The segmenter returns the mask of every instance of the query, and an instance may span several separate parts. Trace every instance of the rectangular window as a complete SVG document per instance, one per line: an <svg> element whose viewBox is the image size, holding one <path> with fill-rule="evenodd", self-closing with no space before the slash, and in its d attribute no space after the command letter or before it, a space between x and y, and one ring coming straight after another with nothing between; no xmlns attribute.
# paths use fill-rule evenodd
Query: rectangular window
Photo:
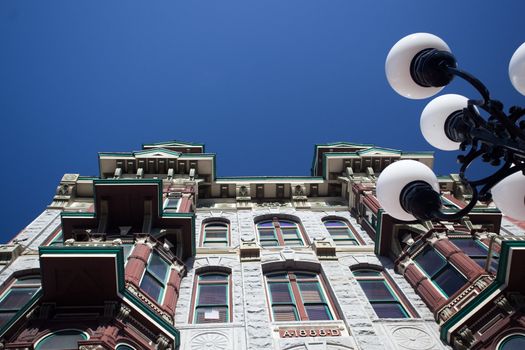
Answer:
<svg viewBox="0 0 525 350"><path fill-rule="evenodd" d="M141 282L140 287L143 291L159 303L161 303L166 282L168 276L169 268L169 264L155 252L152 252Z"/></svg>
<svg viewBox="0 0 525 350"><path fill-rule="evenodd" d="M0 299L0 327L6 323L21 309L27 304L40 288L41 280L40 282L40 277L34 276L31 276L17 279L3 294Z"/></svg>
<svg viewBox="0 0 525 350"><path fill-rule="evenodd" d="M465 238L450 238L449 240L483 268L485 268L487 260L488 252L488 248L482 243L476 239L470 237ZM496 274L497 272L499 261L499 255L493 251L492 257L488 271L492 273Z"/></svg>
<svg viewBox="0 0 525 350"><path fill-rule="evenodd" d="M197 287L197 293L194 317L194 323L222 323L229 322L229 275L217 273L206 273L198 276Z"/></svg>
<svg viewBox="0 0 525 350"><path fill-rule="evenodd" d="M208 247L228 246L229 227L227 223L223 222L209 222L204 225L204 231L203 246Z"/></svg>
<svg viewBox="0 0 525 350"><path fill-rule="evenodd" d="M447 298L454 294L467 283L467 279L439 254L431 246L426 246L423 251L414 258L414 260L429 278L443 293Z"/></svg>
<svg viewBox="0 0 525 350"><path fill-rule="evenodd" d="M302 273L284 273L270 274L266 276L270 301L273 315L273 320L277 322L289 322L303 320L332 320L332 314L316 274Z"/></svg>
<svg viewBox="0 0 525 350"><path fill-rule="evenodd" d="M166 198L164 202L164 207L163 205L164 212L177 212L180 202L181 199L180 198L170 197L171 198Z"/></svg>
<svg viewBox="0 0 525 350"><path fill-rule="evenodd" d="M364 270L355 270L353 273L379 318L406 318L410 317L405 308L401 303L393 289L381 271L362 269Z"/></svg>
<svg viewBox="0 0 525 350"><path fill-rule="evenodd" d="M302 237L301 232L297 223L291 221L279 220L275 218L274 220L261 222L257 223L257 228L259 235L259 241L262 247L271 246L303 246L304 244Z"/></svg>

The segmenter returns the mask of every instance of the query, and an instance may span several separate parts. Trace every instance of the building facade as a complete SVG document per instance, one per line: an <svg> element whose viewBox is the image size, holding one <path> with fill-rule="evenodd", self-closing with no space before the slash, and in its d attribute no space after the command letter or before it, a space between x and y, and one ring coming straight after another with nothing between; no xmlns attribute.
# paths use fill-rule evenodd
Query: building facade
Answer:
<svg viewBox="0 0 525 350"><path fill-rule="evenodd" d="M2 349L173 349L334 350L357 349L519 349L525 342L523 259L525 255L524 225L503 216L491 203L479 203L468 216L457 222L399 222L383 211L374 196L375 182L382 169L399 159L413 159L432 167L432 153L409 153L362 144L338 143L315 146L311 177L216 177L215 154L206 153L203 145L175 141L143 145L140 151L125 153L99 153L99 176L64 175L48 208L7 244L0 247L0 336ZM444 208L453 211L464 206L470 194L455 174L439 178Z"/></svg>

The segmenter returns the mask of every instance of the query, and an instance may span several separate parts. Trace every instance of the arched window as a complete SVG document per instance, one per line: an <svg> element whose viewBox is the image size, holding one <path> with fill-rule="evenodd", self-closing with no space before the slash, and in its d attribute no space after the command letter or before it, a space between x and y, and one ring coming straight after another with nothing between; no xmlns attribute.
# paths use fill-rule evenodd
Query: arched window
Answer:
<svg viewBox="0 0 525 350"><path fill-rule="evenodd" d="M88 338L87 334L79 330L70 329L68 330L62 330L51 333L47 335L40 340L36 342L35 350L46 350L69 349L78 349L78 341L87 340Z"/></svg>
<svg viewBox="0 0 525 350"><path fill-rule="evenodd" d="M164 291L167 280L169 276L169 265L157 252L153 251L151 254L146 268L140 284L140 288L147 294L159 303L161 303L164 295Z"/></svg>
<svg viewBox="0 0 525 350"><path fill-rule="evenodd" d="M221 221L213 221L211 222L206 222L203 226L203 234L202 245L205 247L223 247L229 245L229 227L228 223Z"/></svg>
<svg viewBox="0 0 525 350"><path fill-rule="evenodd" d="M430 246L426 246L414 259L416 263L430 279L447 298L451 296L467 283L467 279L444 258L443 256Z"/></svg>
<svg viewBox="0 0 525 350"><path fill-rule="evenodd" d="M521 350L525 348L525 334L521 334L517 333L518 334L512 334L504 338L500 343L497 349L498 350Z"/></svg>
<svg viewBox="0 0 525 350"><path fill-rule="evenodd" d="M271 246L303 246L304 242L299 225L292 221L275 218L271 220L262 221L257 223L257 228L259 236L259 241L262 247Z"/></svg>
<svg viewBox="0 0 525 350"><path fill-rule="evenodd" d="M41 281L40 277L35 275L20 277L13 281L6 290L5 289L0 298L0 327L7 323L16 313L26 305L37 292L40 289Z"/></svg>
<svg viewBox="0 0 525 350"><path fill-rule="evenodd" d="M345 221L336 219L329 219L323 221L324 225L331 236L333 240L336 245L360 245L357 239Z"/></svg>
<svg viewBox="0 0 525 350"><path fill-rule="evenodd" d="M116 350L136 350L135 348L129 345L125 344L119 344L116 346Z"/></svg>
<svg viewBox="0 0 525 350"><path fill-rule="evenodd" d="M399 298L400 292L390 280L386 277L382 271L363 268L352 270L352 271L356 279L360 285L377 315L380 318L406 318L410 317L406 307L401 303Z"/></svg>
<svg viewBox="0 0 525 350"><path fill-rule="evenodd" d="M194 294L195 306L194 310L193 323L223 323L230 322L231 313L230 306L231 302L230 285L230 278L229 274L218 272L210 272L198 275L196 279L196 286L194 289Z"/></svg>
<svg viewBox="0 0 525 350"><path fill-rule="evenodd" d="M278 272L266 274L267 289L272 311L272 317L273 321L281 321L318 320L330 320L334 319L332 308L327 298L319 276L315 273L296 271L298 272Z"/></svg>

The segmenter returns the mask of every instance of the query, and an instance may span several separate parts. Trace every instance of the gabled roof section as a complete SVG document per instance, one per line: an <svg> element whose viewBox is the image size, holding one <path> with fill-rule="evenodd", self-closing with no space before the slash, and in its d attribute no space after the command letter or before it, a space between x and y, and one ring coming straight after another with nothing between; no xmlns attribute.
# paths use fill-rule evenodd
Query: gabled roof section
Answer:
<svg viewBox="0 0 525 350"><path fill-rule="evenodd" d="M395 155L401 155L402 151L387 148L379 147L371 147L371 148L360 150L356 152L359 155L379 155L377 156L384 155L390 156Z"/></svg>
<svg viewBox="0 0 525 350"><path fill-rule="evenodd" d="M136 159L137 158L153 158L157 157L172 158L176 158L180 157L182 153L168 149L160 147L156 148L146 149L145 150L132 152Z"/></svg>
<svg viewBox="0 0 525 350"><path fill-rule="evenodd" d="M205 153L205 144L186 142L176 140L172 140L163 142L142 144L142 149L144 150L154 148L163 148L184 153ZM186 152L188 150L191 152Z"/></svg>
<svg viewBox="0 0 525 350"><path fill-rule="evenodd" d="M314 147L314 154L311 171L311 176L320 176L322 172L323 164L322 166L323 157L323 153L328 152L354 152L360 150L372 148L375 146L371 144L363 144L347 142L333 142L335 143L317 144Z"/></svg>

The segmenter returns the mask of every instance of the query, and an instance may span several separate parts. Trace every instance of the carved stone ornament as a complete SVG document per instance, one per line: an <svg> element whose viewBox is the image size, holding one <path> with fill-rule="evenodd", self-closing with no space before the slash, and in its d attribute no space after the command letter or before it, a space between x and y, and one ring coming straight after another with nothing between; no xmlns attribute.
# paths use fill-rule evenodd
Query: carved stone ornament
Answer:
<svg viewBox="0 0 525 350"><path fill-rule="evenodd" d="M192 339L191 344L191 350L225 350L231 348L230 342L226 336L220 333L214 332L206 332L208 333L203 333L196 336Z"/></svg>
<svg viewBox="0 0 525 350"><path fill-rule="evenodd" d="M400 347L405 349L414 350L424 350L432 348L435 344L434 339L425 331L419 328L415 327L403 326L404 327L399 327L393 330L392 334L394 342Z"/></svg>
<svg viewBox="0 0 525 350"><path fill-rule="evenodd" d="M166 337L162 335L158 335L160 336L157 339L157 349L160 350L165 350L169 349L169 339Z"/></svg>
<svg viewBox="0 0 525 350"><path fill-rule="evenodd" d="M107 348L101 345L97 344L95 346L95 344L93 345L83 345L79 346L79 350L108 350Z"/></svg>

